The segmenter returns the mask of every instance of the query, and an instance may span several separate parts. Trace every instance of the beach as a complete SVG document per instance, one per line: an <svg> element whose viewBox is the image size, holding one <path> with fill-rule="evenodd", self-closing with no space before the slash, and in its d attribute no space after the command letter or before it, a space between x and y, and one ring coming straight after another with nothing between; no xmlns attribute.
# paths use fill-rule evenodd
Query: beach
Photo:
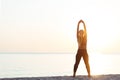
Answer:
<svg viewBox="0 0 120 80"><path fill-rule="evenodd" d="M89 78L85 75L80 75L75 77L69 76L60 76L46 77L26 77L12 78L1 78L0 80L120 80L120 74L111 74L107 75L95 75L90 78Z"/></svg>
<svg viewBox="0 0 120 80"><path fill-rule="evenodd" d="M120 4L120 0L0 0L0 80L120 80L120 30ZM74 73L78 76L72 77ZM90 78L86 75L92 75Z"/></svg>

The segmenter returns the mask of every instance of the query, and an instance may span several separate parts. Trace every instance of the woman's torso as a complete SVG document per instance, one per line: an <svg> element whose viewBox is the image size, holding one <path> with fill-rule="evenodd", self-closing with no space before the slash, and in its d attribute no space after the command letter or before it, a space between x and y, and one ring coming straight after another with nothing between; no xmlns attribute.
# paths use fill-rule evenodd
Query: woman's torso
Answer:
<svg viewBox="0 0 120 80"><path fill-rule="evenodd" d="M87 36L82 37L78 36L78 48L81 49L86 49L87 45Z"/></svg>

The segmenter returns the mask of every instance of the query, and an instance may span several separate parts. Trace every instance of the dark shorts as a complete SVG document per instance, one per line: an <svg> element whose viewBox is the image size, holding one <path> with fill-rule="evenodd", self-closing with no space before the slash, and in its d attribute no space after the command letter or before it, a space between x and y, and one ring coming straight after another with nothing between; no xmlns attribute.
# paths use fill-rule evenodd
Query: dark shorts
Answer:
<svg viewBox="0 0 120 80"><path fill-rule="evenodd" d="M88 63L88 57L87 50L85 49L78 49L76 56L76 62L77 60L79 63L80 60L82 56L84 61L86 63Z"/></svg>
<svg viewBox="0 0 120 80"><path fill-rule="evenodd" d="M88 55L87 52L87 50L85 49L78 49L77 54L78 55L83 56Z"/></svg>

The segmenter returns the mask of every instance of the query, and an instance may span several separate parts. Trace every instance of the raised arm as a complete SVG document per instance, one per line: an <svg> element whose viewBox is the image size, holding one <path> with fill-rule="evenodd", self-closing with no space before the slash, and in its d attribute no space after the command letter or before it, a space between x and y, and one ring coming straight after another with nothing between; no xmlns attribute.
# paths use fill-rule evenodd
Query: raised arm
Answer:
<svg viewBox="0 0 120 80"><path fill-rule="evenodd" d="M79 27L79 23L78 21L77 30L77 39L78 37Z"/></svg>
<svg viewBox="0 0 120 80"><path fill-rule="evenodd" d="M82 22L84 26L84 29L86 36L87 34L86 26L83 20Z"/></svg>
<svg viewBox="0 0 120 80"><path fill-rule="evenodd" d="M83 20L81 20L78 22L77 29L77 38L78 38L79 26L79 25L82 21L83 24Z"/></svg>

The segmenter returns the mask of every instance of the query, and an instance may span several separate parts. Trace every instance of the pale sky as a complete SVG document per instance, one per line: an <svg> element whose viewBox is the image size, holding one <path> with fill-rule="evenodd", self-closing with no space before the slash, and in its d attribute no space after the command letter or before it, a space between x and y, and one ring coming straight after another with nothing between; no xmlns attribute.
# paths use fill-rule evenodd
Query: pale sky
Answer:
<svg viewBox="0 0 120 80"><path fill-rule="evenodd" d="M120 2L119 0L0 0L0 52L5 51L20 51L25 52L23 51L31 52L29 51L42 52L76 52L77 48L76 32L77 24L80 19L84 20L86 24L88 35L88 50L90 51L97 52L95 51L106 53L119 53L120 51L120 46L119 48L120 42L120 30L120 4L119 6Z"/></svg>

